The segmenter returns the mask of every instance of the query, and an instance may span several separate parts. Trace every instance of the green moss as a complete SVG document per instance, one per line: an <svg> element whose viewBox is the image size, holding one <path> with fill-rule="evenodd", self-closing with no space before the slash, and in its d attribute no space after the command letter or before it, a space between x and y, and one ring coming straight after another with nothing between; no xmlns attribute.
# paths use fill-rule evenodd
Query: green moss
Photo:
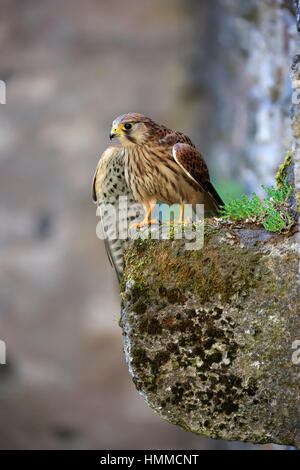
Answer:
<svg viewBox="0 0 300 470"><path fill-rule="evenodd" d="M125 340L133 347L127 354L131 363L134 383L157 413L164 418L200 435L206 433L209 437L238 438L242 428L241 437L261 442L265 439L264 431L257 433L257 422L261 416L266 417L266 437L273 415L272 401L274 397L273 387L262 387L264 374L270 375L272 370L283 368L285 357L283 349L278 347L283 342L291 344L292 338L288 337L282 326L284 315L292 315L285 298L294 276L293 269L297 269L296 257L282 248L277 256L279 246L286 247L291 234L274 235L266 233L263 229L249 230L227 227L224 222L213 221L205 229L205 242L202 250L188 252L184 247L184 240L172 241L148 240L131 244L126 254L124 281L122 287L124 299L123 310ZM286 374L274 383L275 390L283 390L290 377ZM257 359L261 362L259 367L253 365ZM145 294L146 305L140 302Z"/></svg>
<svg viewBox="0 0 300 470"><path fill-rule="evenodd" d="M179 264L178 258L172 256L173 246L169 240L162 254L159 241L152 240L144 252L143 258L146 268L152 273L150 278L137 260L139 246L133 246L127 259L126 270L127 279L134 279L134 284L130 289L131 309L136 310L135 323L135 334L151 337L162 334L162 344L166 335L172 336L173 332L180 331L180 340L177 345L169 341L164 349L154 355L141 348L133 354L132 363L136 376L143 376L142 389L148 393L157 394L162 382L166 363L177 361L179 370L187 370L191 367L198 371L200 380L205 386L205 392L201 391L199 397L194 394L191 382L178 382L172 386L170 395L160 403L161 409L168 409L174 407L184 408L183 412L187 417L202 406L207 410L203 416L203 423L199 429L200 435L207 427L207 421L213 420L216 415L229 419L239 411L240 405L246 397L256 399L258 389L254 377L243 384L242 378L229 372L228 365L223 363L223 354L214 343L225 345L227 359L233 364L237 354L238 346L234 339L235 323L231 315L224 315L224 309L220 306L214 306L207 310L197 310L184 306L189 297L186 292L194 292L199 300L200 305L211 300L217 295L227 302L231 296L241 292L246 296L248 291L256 285L257 269L262 271L268 290L274 288L269 275L270 271L264 265L258 264L258 258L253 251L224 243L222 247L222 257L215 248L216 237L211 237L208 230L206 234L205 250L201 259L192 252L187 252ZM167 299L168 305L181 306L181 310L162 318L156 315L149 315L149 310L140 307L140 296L146 294L147 304L162 303ZM216 434L222 433L222 426L215 429ZM141 389L139 381L135 378L136 388ZM187 424L180 422L179 425L185 428ZM177 287L170 287L175 281Z"/></svg>
<svg viewBox="0 0 300 470"><path fill-rule="evenodd" d="M284 163L282 163L279 167L278 171L275 177L276 182L277 184L277 188L280 189L281 189L284 184L284 180L286 179L287 175L287 169L291 164L292 160L291 159L291 149L289 149L285 158Z"/></svg>
<svg viewBox="0 0 300 470"><path fill-rule="evenodd" d="M130 251L125 254L125 279L134 279L134 287L130 289L133 296L133 302L139 312L143 311L151 296L159 296L163 301L164 297L170 303L179 303L184 304L187 298L185 294L186 290L193 292L203 301L207 301L217 294L221 295L222 300L226 302L236 293L242 290L246 293L253 287L257 281L252 274L256 269L257 261L255 257L249 257L246 249L235 245L223 244L222 254L214 248L214 236L206 229L205 236L205 251L200 258L197 250L186 251L184 262L178 263L177 257L170 256L170 249L161 250L161 242L157 240L147 241L143 257L144 265L138 263L140 246L133 245ZM171 288L161 287L172 283L176 272L176 286ZM147 281L150 269L152 282ZM122 284L123 297L127 286ZM171 241L166 241L167 245L171 244ZM216 312L219 316L223 312Z"/></svg>

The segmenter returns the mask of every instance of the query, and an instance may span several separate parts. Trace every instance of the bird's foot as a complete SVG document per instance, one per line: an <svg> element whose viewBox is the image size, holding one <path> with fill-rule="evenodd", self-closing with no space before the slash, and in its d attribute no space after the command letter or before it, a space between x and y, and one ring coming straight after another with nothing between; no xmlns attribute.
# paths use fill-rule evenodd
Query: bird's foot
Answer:
<svg viewBox="0 0 300 470"><path fill-rule="evenodd" d="M144 219L142 222L133 224L130 227L131 230L135 228L141 228L152 225L153 224L159 224L159 223L158 219Z"/></svg>
<svg viewBox="0 0 300 470"><path fill-rule="evenodd" d="M192 221L190 217L187 217L185 221L182 219L180 219L174 222L175 221L172 221L166 224L168 225L180 224L188 224L192 223Z"/></svg>

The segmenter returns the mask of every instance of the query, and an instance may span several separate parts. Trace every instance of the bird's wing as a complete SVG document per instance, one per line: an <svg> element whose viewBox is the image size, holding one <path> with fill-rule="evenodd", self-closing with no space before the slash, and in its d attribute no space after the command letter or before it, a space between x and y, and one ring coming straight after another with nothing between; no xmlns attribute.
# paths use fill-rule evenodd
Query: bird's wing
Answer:
<svg viewBox="0 0 300 470"><path fill-rule="evenodd" d="M172 148L173 157L176 162L182 169L193 181L197 183L202 191L208 194L210 201L215 209L218 210L224 203L210 181L209 172L206 163L201 155L194 146L192 146L187 143L175 143Z"/></svg>
<svg viewBox="0 0 300 470"><path fill-rule="evenodd" d="M98 163L93 180L92 189L92 197L98 206L98 214L100 218L106 251L110 262L116 272L119 282L123 273L123 256L128 237L121 238L119 233L120 223L127 219L127 226L129 226L135 219L140 208L127 185L125 180L124 163L121 146L111 146L104 151ZM127 206L127 211L121 203L120 196L126 196ZM113 206L114 211L110 211Z"/></svg>
<svg viewBox="0 0 300 470"><path fill-rule="evenodd" d="M117 238L110 238L109 230L110 224L110 215L106 213L104 209L104 213L100 213L100 222L102 226L102 232L107 236L104 239L104 244L107 256L111 265L114 269L116 273L119 283L122 277L123 271L123 261L124 249L125 249L124 245L124 241Z"/></svg>
<svg viewBox="0 0 300 470"><path fill-rule="evenodd" d="M164 128L165 134L163 138L159 140L159 143L168 144L166 145L172 146L176 144L176 143L180 143L187 144L193 148L195 148L195 147L190 138L184 134L180 132L176 131L172 131L166 128Z"/></svg>
<svg viewBox="0 0 300 470"><path fill-rule="evenodd" d="M92 190L92 199L94 203L97 203L97 197L96 186L97 176L99 168L101 157L98 163L93 177Z"/></svg>

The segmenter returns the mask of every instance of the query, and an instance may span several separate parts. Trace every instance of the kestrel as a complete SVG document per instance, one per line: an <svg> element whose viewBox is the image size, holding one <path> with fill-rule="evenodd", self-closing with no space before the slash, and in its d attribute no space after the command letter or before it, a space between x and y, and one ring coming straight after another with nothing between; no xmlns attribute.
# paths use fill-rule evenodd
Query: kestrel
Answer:
<svg viewBox="0 0 300 470"><path fill-rule="evenodd" d="M133 198L142 203L146 211L146 216L141 224L135 224L139 227L157 222L156 220L151 220L151 208L159 201L169 205L180 204L181 208L179 222L183 223L184 204L204 204L205 211L210 211L213 215L217 214L218 210L224 203L211 183L207 166L202 156L196 149L190 138L180 132L174 131L164 126L156 123L144 115L136 113L128 113L118 117L113 121L109 139L118 138L122 146L122 154L124 161L126 183L132 192Z"/></svg>
<svg viewBox="0 0 300 470"><path fill-rule="evenodd" d="M122 147L117 145L108 147L101 156L96 169L93 181L92 190L92 194L93 200L99 205L100 219L105 237L104 241L108 257L112 265L115 269L119 282L123 273L123 256L128 236L127 228L129 223L135 219L139 211L140 207L126 183L124 172L124 160L122 154ZM120 238L120 223L124 224L126 235ZM126 196L126 211L121 205L121 196Z"/></svg>

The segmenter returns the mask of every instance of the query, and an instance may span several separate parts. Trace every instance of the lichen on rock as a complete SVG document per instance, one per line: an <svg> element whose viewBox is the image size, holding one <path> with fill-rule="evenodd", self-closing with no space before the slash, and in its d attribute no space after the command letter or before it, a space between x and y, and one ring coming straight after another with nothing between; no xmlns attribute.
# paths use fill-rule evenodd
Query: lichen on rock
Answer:
<svg viewBox="0 0 300 470"><path fill-rule="evenodd" d="M125 256L125 271L122 286L122 316L120 322L123 330L125 354L134 383L149 405L164 419L189 431L210 437L259 443L272 442L280 444L299 445L299 419L297 398L299 383L299 366L292 362L292 342L300 335L299 314L300 300L295 278L298 268L296 234L274 235L260 228L234 227L213 219L206 228L204 247L200 250L185 250L185 240L132 240Z"/></svg>

